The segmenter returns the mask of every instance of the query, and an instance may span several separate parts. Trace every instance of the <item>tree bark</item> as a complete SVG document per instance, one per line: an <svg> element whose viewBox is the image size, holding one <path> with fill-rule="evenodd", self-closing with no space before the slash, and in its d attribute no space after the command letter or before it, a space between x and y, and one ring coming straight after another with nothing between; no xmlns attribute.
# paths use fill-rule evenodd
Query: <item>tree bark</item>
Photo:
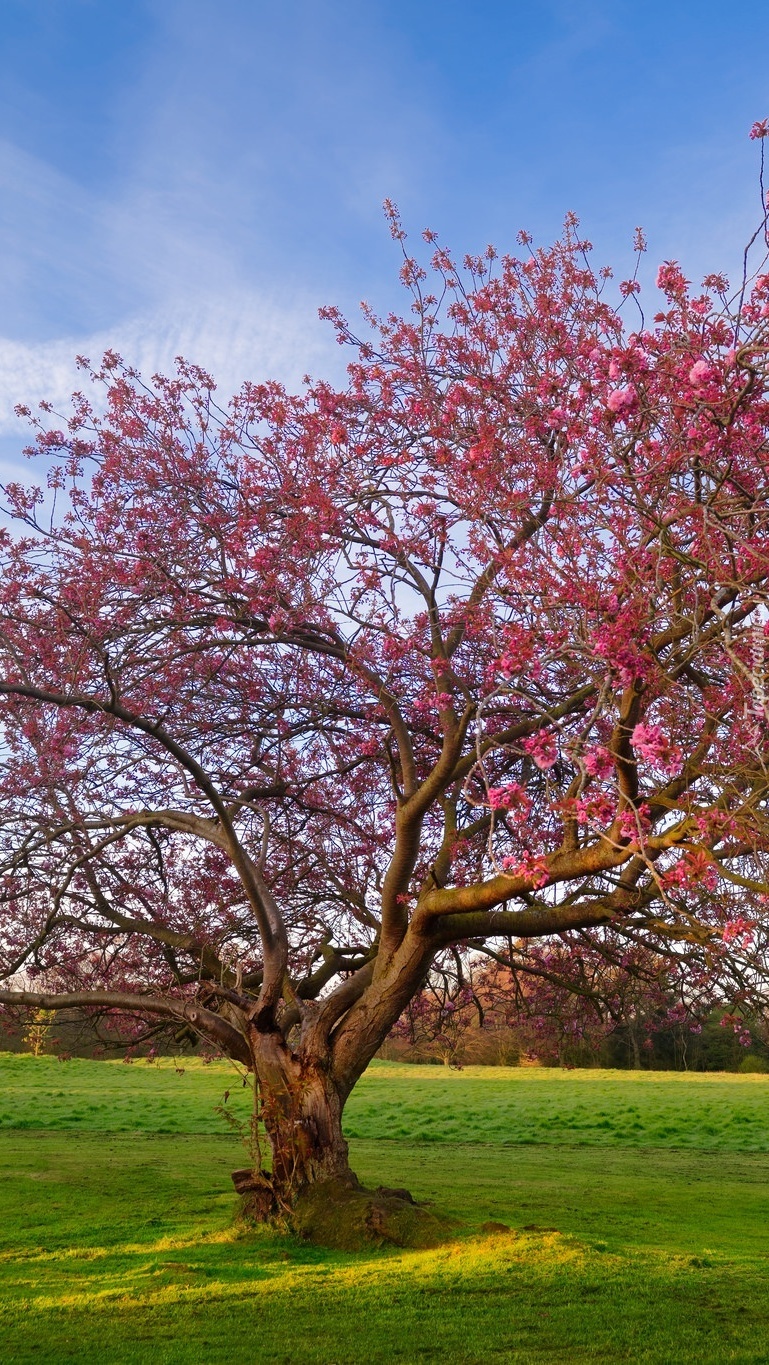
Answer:
<svg viewBox="0 0 769 1365"><path fill-rule="evenodd" d="M350 1167L348 1145L341 1130L344 1097L332 1076L328 1056L293 1053L276 1027L266 1029L252 1028L250 1037L255 1083L255 1135L252 1167L233 1172L234 1187L244 1198L244 1211L262 1221L290 1211L302 1191L316 1182L332 1180L354 1188L359 1182Z"/></svg>

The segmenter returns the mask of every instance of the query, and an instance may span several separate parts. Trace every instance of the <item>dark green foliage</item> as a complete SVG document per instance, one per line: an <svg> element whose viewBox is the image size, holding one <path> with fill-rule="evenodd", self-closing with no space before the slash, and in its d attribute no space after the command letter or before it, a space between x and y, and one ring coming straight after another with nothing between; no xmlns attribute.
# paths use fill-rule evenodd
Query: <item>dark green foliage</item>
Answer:
<svg viewBox="0 0 769 1365"><path fill-rule="evenodd" d="M764 1057L748 1054L740 1063L738 1070L741 1074L765 1074L769 1073L769 1063Z"/></svg>

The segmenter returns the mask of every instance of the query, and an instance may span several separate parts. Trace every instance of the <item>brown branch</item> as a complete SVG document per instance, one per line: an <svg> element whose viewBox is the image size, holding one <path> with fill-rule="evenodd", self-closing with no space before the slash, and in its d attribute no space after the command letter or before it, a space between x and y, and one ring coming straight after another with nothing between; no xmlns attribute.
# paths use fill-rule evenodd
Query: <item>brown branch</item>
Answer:
<svg viewBox="0 0 769 1365"><path fill-rule="evenodd" d="M77 708L89 714L111 715L130 728L136 729L155 740L190 774L201 792L205 795L223 827L227 849L244 886L255 915L264 946L266 959L270 959L270 984L281 981L287 964L288 948L285 927L272 898L265 895L264 883L239 841L225 803L205 770L160 724L130 711L116 700L102 701L88 695L62 693L21 683L0 683L0 695L20 696L62 708Z"/></svg>
<svg viewBox="0 0 769 1365"><path fill-rule="evenodd" d="M244 1036L223 1018L192 1001L177 1001L169 998L108 991L88 991L53 994L26 991L0 990L0 1004L24 1008L55 1010L93 1008L124 1011L141 1015L153 1014L187 1023L207 1036L224 1050L229 1056L250 1068L252 1064L251 1054Z"/></svg>
<svg viewBox="0 0 769 1365"><path fill-rule="evenodd" d="M442 947L467 939L504 936L522 939L536 938L563 933L569 930L602 926L621 916L626 916L638 908L642 896L623 887L607 895L590 901L552 907L540 905L517 911L498 911L455 914L444 917L435 928L435 938Z"/></svg>

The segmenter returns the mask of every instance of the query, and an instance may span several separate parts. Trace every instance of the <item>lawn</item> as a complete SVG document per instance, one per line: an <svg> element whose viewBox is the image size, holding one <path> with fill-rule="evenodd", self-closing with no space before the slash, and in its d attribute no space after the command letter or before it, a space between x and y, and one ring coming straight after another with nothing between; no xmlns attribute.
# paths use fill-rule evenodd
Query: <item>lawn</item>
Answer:
<svg viewBox="0 0 769 1365"><path fill-rule="evenodd" d="M229 1089L228 1109L246 1116L248 1096L235 1072L222 1064L125 1064L4 1056L0 1060L0 1353L3 1362L282 1362L299 1365L355 1365L359 1362L469 1362L506 1361L769 1362L769 1077L493 1069L447 1070L376 1063L349 1104L347 1125L355 1167L367 1183L399 1183L462 1219L466 1228L453 1244L437 1252L330 1253L268 1232L246 1233L234 1223L230 1171L244 1156L216 1107ZM510 1225L510 1233L480 1232L487 1219Z"/></svg>

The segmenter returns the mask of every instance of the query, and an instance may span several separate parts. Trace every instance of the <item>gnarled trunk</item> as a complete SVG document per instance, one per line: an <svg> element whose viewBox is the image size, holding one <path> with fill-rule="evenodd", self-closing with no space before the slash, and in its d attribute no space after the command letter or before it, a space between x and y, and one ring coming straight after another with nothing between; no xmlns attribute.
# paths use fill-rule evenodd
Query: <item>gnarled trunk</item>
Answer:
<svg viewBox="0 0 769 1365"><path fill-rule="evenodd" d="M327 1058L292 1052L278 1030L252 1034L251 1043L254 1058L256 1134L265 1136L267 1150L256 1140L253 1167L233 1172L234 1187L244 1197L244 1211L261 1221L290 1211L303 1190L318 1182L332 1180L353 1188L358 1182L349 1165L348 1146L341 1129L344 1098L331 1076Z"/></svg>
<svg viewBox="0 0 769 1365"><path fill-rule="evenodd" d="M257 1118L269 1145L270 1168L263 1166L257 1149L254 1167L232 1173L235 1186L243 1198L243 1213L262 1222L287 1215L295 1232L322 1245L344 1250L359 1250L371 1246L393 1245L421 1249L440 1245L455 1235L456 1223L418 1205L406 1190L381 1187L371 1190L362 1189L349 1165L347 1144L342 1133L341 1118L346 1091L331 1079L328 1055L313 1055L311 1051L292 1053L278 1031L262 1034L252 1040L257 1087Z"/></svg>
<svg viewBox="0 0 769 1365"><path fill-rule="evenodd" d="M342 1132L342 1112L346 1099L426 973L434 951L430 943L414 937L404 942L367 989L336 1000L335 1009L323 1016L322 1008L308 1013L301 1026L301 1038L293 1051L276 1021L274 1008L265 1004L247 1024L246 1032L255 1080L256 1128L266 1139L266 1152L255 1142L253 1169L233 1172L233 1180L249 1214L263 1220L291 1211L307 1187L326 1182L351 1190L360 1189L349 1163L348 1146ZM333 1033L330 1026L340 1020Z"/></svg>

